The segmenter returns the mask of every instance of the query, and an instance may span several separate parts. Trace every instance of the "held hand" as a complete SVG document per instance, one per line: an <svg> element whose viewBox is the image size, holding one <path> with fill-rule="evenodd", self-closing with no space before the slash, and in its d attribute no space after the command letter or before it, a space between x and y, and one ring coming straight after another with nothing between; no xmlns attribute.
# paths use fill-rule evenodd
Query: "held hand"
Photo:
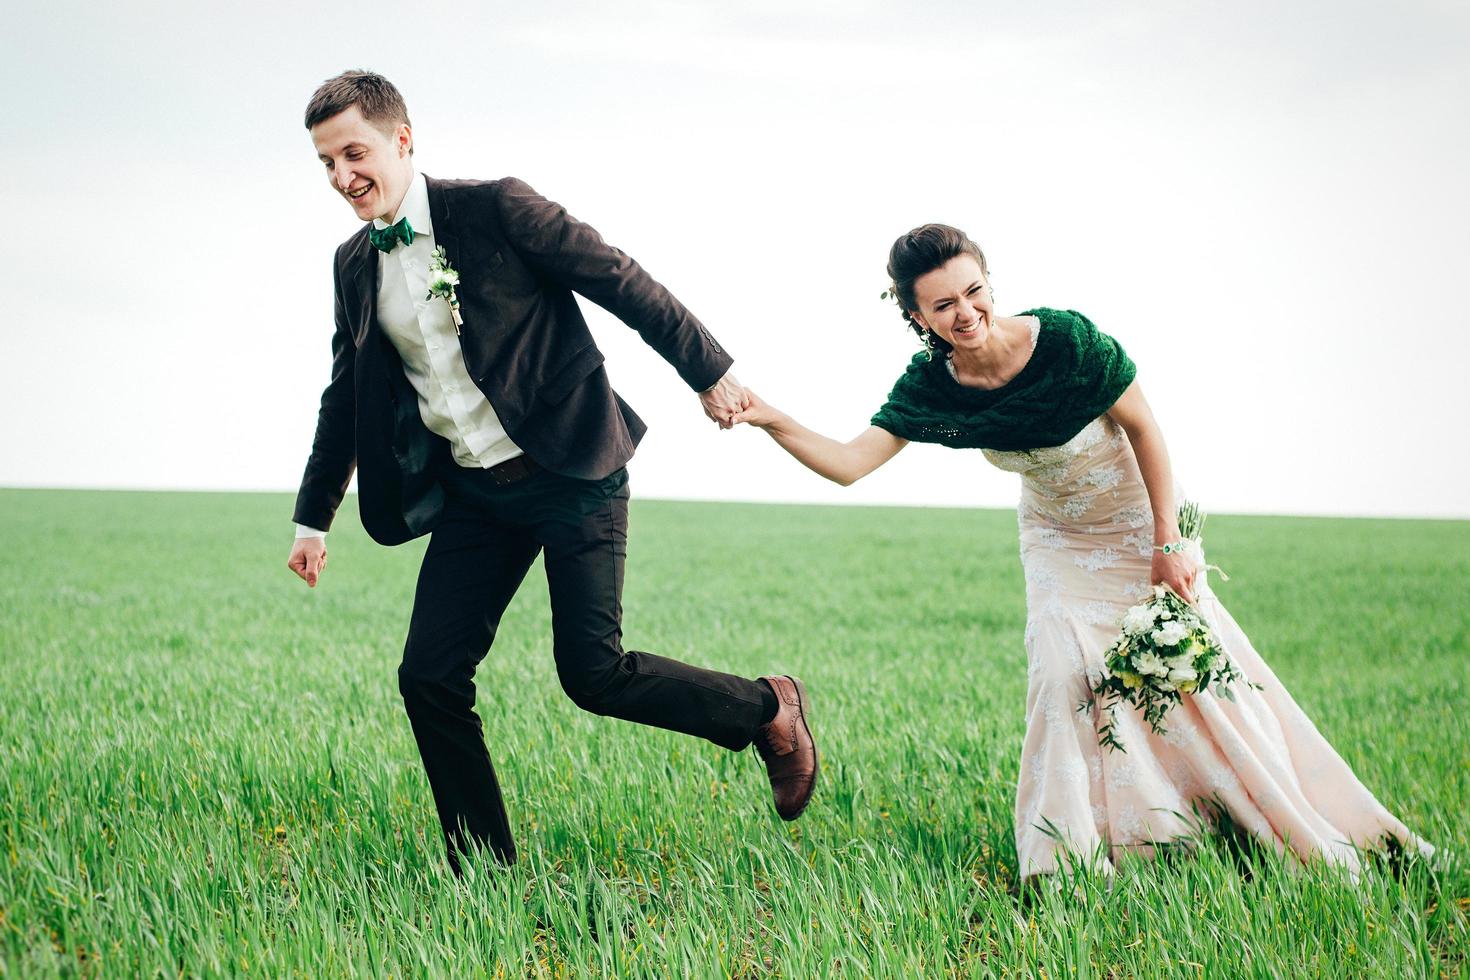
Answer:
<svg viewBox="0 0 1470 980"><path fill-rule="evenodd" d="M1193 604L1195 600L1194 583L1197 572L1197 564L1193 558L1177 551L1167 555L1156 549L1153 554L1151 569L1151 584L1163 584L1181 597L1186 603Z"/></svg>
<svg viewBox="0 0 1470 980"><path fill-rule="evenodd" d="M324 539L316 537L297 538L293 544L287 566L310 586L314 588L326 563L327 553Z"/></svg>
<svg viewBox="0 0 1470 980"><path fill-rule="evenodd" d="M764 401L750 389L746 389L748 400L748 405L731 419L734 424L744 423L759 428L765 428L773 424L781 417L781 413Z"/></svg>
<svg viewBox="0 0 1470 980"><path fill-rule="evenodd" d="M731 373L727 373L718 383L698 395L706 416L717 423L721 429L729 429L734 425L732 418L746 407L748 395L746 390Z"/></svg>

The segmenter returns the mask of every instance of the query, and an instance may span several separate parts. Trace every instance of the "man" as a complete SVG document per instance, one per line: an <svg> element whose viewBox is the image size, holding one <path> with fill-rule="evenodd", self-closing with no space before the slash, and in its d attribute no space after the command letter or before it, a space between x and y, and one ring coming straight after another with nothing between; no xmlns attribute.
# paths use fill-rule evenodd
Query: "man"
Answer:
<svg viewBox="0 0 1470 980"><path fill-rule="evenodd" d="M492 642L501 616L538 552L545 553L557 671L566 693L585 710L699 736L735 751L754 741L766 765L780 816L795 820L810 798L819 767L802 684L788 675L747 679L621 648L620 604L629 497L625 467L646 427L612 388L572 292L591 298L635 329L697 393L707 415L725 428L745 403L745 391L728 370L733 362L699 321L635 262L520 180L440 181L414 171L412 129L397 88L377 74L349 71L325 82L309 101L305 122L330 183L366 225L336 249L333 367L295 508L297 536L287 565L313 588L326 563L325 534L356 467L362 523L376 541L391 546L432 531L421 569L398 681L457 874L462 853L481 845L509 864L516 849L474 704L473 672Z"/></svg>

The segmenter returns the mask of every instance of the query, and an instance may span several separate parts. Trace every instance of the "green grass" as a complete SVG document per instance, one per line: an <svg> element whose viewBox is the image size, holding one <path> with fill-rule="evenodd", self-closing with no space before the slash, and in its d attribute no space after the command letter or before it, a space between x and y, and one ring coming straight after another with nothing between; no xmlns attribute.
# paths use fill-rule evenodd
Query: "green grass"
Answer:
<svg viewBox="0 0 1470 980"><path fill-rule="evenodd" d="M290 501L283 496L0 491L0 975L58 975L948 976L1463 976L1470 882L1463 863L1396 876L1373 869L1356 883L1333 871L1251 856L1245 869L1216 841L1183 861L1125 864L1111 892L1094 881L1018 903L1011 812L1024 702L1023 601L1012 512L635 502L624 612L626 645L743 673L795 672L807 682L826 765L813 807L793 826L775 818L757 757L583 713L561 694L552 664L544 579L533 571L480 670L480 707L522 850L518 866L451 877L395 677L422 542L387 550L368 542L348 504L331 539L332 566L315 592L286 572ZM1233 576L1215 589L1327 737L1390 809L1446 852L1470 846L1470 723L1466 723L1470 523L1214 517L1207 526L1212 558Z"/></svg>

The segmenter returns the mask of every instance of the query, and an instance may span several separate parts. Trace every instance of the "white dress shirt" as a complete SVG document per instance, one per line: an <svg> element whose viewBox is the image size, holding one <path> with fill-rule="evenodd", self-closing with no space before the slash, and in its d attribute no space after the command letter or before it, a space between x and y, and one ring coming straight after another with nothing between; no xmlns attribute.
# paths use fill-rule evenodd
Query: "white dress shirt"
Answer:
<svg viewBox="0 0 1470 980"><path fill-rule="evenodd" d="M455 462L461 466L489 468L523 453L508 436L493 408L469 375L447 300L437 297L427 298L429 269L435 244L425 178L416 172L397 211L396 219L407 218L415 234L412 244L399 243L391 252L378 253L377 321L401 357L407 378L417 394L420 415L427 428L449 441ZM327 532L297 524L297 537L323 536ZM374 227L382 229L390 223L375 218Z"/></svg>

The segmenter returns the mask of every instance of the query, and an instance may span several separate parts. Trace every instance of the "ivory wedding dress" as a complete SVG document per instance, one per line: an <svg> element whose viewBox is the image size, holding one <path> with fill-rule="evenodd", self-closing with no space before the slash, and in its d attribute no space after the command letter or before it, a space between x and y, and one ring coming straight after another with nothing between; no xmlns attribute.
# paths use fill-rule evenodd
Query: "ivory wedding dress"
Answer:
<svg viewBox="0 0 1470 980"><path fill-rule="evenodd" d="M1304 714L1211 590L1202 568L1196 581L1198 606L1240 671L1261 690L1235 684L1235 702L1205 693L1188 696L1165 717L1166 734L1155 735L1134 708L1117 706L1117 735L1126 753L1099 746L1097 708L1078 711L1128 608L1149 594L1153 536L1150 503L1129 440L1116 424L1103 415L1062 446L1022 452L983 450L990 463L1022 476L1019 524L1028 613L1024 640L1028 658L1026 722L1015 807L1018 860L1022 877L1053 871L1073 853L1086 861L1099 856L1107 872L1123 849L1151 851L1151 844L1192 836L1198 824L1192 810L1195 802L1216 801L1238 825L1279 851L1359 868L1359 849L1381 844L1386 834L1428 851L1362 784Z"/></svg>

